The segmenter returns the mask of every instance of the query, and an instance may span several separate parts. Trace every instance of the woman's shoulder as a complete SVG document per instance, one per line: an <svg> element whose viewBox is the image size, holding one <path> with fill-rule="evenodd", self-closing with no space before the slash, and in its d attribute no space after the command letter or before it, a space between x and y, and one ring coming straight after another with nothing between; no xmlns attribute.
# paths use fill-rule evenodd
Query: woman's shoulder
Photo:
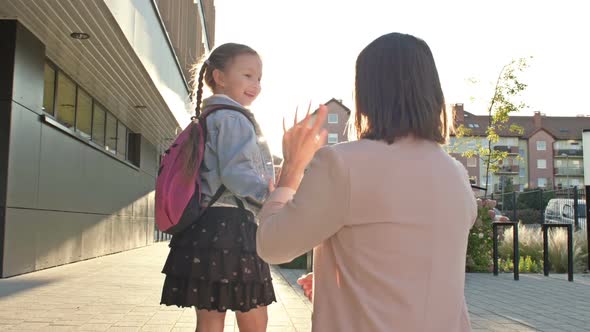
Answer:
<svg viewBox="0 0 590 332"><path fill-rule="evenodd" d="M343 158L350 158L357 159L363 155L368 155L378 153L378 151L383 149L386 145L385 143L371 140L361 139L363 140L356 140L338 143L324 146L322 149L330 150L333 153Z"/></svg>

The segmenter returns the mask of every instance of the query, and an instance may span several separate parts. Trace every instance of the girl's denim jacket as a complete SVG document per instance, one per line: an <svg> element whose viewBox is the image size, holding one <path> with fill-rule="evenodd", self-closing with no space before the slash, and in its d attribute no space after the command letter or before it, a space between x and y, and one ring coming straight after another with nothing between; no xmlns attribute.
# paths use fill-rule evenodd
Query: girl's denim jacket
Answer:
<svg viewBox="0 0 590 332"><path fill-rule="evenodd" d="M235 196L242 200L246 209L256 215L269 194L269 181L274 180L274 170L273 159L265 139L260 133L244 115L236 111L222 109L214 112L206 118L207 137L203 160L200 170L202 182L202 203L207 204L223 183L227 189L213 206L225 206L238 207ZM239 103L224 95L213 95L203 101L202 109L206 109L207 105L215 105L224 104L242 107Z"/></svg>

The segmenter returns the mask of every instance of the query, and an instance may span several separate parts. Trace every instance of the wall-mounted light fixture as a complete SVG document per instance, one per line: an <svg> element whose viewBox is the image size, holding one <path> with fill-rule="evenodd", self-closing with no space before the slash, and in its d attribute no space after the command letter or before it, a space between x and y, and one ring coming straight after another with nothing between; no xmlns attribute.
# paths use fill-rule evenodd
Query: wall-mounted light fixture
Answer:
<svg viewBox="0 0 590 332"><path fill-rule="evenodd" d="M85 40L90 38L90 35L88 33L80 32L72 32L70 35L72 38L80 40Z"/></svg>

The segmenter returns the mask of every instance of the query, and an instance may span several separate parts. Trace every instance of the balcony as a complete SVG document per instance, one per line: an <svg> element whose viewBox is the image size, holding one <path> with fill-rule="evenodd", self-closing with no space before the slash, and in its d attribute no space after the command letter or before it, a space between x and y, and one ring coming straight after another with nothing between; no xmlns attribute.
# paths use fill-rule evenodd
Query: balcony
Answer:
<svg viewBox="0 0 590 332"><path fill-rule="evenodd" d="M584 175L583 168L562 167L561 167L559 168L554 168L554 172L555 176L582 176Z"/></svg>
<svg viewBox="0 0 590 332"><path fill-rule="evenodd" d="M583 151L580 149L558 149L560 150L555 150L555 158L582 158L583 156Z"/></svg>
<svg viewBox="0 0 590 332"><path fill-rule="evenodd" d="M507 152L510 155L518 155L519 153L519 147L515 146L508 146L502 145L498 145L493 147L494 150L497 151Z"/></svg>
<svg viewBox="0 0 590 332"><path fill-rule="evenodd" d="M507 165L503 166L500 166L498 172L497 170L496 174L502 174L506 175L519 174L520 167L517 165Z"/></svg>

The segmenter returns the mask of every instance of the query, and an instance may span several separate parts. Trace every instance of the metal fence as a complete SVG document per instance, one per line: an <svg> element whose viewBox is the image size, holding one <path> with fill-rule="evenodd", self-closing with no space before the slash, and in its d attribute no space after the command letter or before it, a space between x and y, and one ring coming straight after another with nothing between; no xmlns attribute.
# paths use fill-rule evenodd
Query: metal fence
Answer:
<svg viewBox="0 0 590 332"><path fill-rule="evenodd" d="M491 198L497 201L497 209L511 220L518 220L522 223L532 225L546 223L570 223L574 225L575 231L585 231L589 228L587 219L588 209L586 205L586 190L575 187L556 190L545 190L539 189L520 192L500 193L491 194Z"/></svg>
<svg viewBox="0 0 590 332"><path fill-rule="evenodd" d="M158 230L157 225L154 229L154 242L170 241L168 240L170 240L172 236L169 234L164 233Z"/></svg>
<svg viewBox="0 0 590 332"><path fill-rule="evenodd" d="M527 228L535 228L539 227L544 223L568 223L574 225L574 231L589 239L590 239L590 227L588 217L590 206L590 187L585 188L572 187L568 188L553 190L545 190L541 189L527 190L520 192L496 193L491 194L489 198L496 200L496 215L503 215L514 221L518 221ZM588 258L588 270L590 270L590 255ZM590 249L590 241L587 243L589 251Z"/></svg>

